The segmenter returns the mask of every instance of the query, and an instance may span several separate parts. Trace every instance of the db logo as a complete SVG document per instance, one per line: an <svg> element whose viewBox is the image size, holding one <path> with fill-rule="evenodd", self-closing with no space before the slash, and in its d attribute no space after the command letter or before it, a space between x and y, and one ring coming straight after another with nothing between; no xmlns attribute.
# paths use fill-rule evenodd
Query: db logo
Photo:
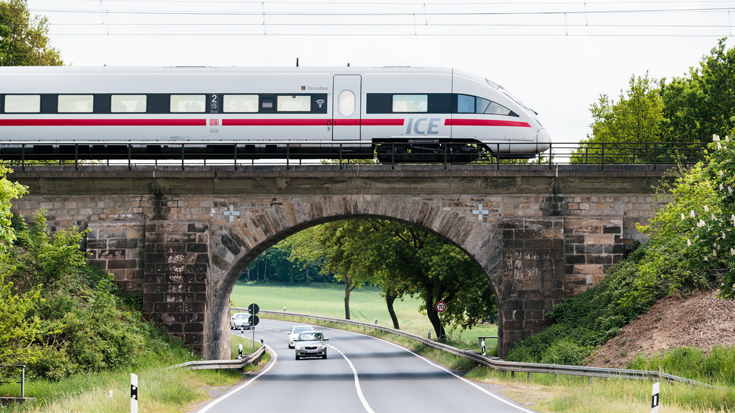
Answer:
<svg viewBox="0 0 735 413"><path fill-rule="evenodd" d="M219 126L219 119L210 119L209 122L209 126Z"/></svg>

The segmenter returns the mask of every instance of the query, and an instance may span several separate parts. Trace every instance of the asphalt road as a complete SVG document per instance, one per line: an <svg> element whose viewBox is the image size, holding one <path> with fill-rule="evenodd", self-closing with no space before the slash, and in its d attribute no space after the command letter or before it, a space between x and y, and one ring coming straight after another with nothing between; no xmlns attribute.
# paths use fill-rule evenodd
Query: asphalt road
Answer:
<svg viewBox="0 0 735 413"><path fill-rule="evenodd" d="M491 391L481 384L469 381L451 371L400 346L365 335L316 326L329 339L327 360L314 358L295 360L294 350L288 348L288 331L297 323L262 320L255 330L256 341L262 337L274 357L268 367L255 376L199 409L196 413L235 412L249 411L261 413L337 412L344 413L479 412L527 413L533 411ZM245 330L245 337L252 337L252 332Z"/></svg>

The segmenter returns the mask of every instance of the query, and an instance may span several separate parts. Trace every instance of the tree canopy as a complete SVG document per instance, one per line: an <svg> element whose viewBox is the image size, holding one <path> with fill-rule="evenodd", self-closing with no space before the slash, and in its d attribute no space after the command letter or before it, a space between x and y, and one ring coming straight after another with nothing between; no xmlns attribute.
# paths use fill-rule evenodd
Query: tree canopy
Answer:
<svg viewBox="0 0 735 413"><path fill-rule="evenodd" d="M605 148L605 163L653 161L655 156L660 162L676 162L678 155L671 150L661 149L673 145L681 149L683 144L694 144L701 146L711 142L714 135L725 136L735 125L735 47L726 50L725 39L721 39L708 55L703 56L698 65L690 68L685 76L675 78L670 81L650 78L647 73L642 77L631 76L628 90L621 92L617 102L604 94L589 107L593 120L590 133L573 155L572 162L598 163L602 161L602 146L609 143L630 144L627 148L616 148L609 145ZM646 143L655 143L661 145L646 145Z"/></svg>
<svg viewBox="0 0 735 413"><path fill-rule="evenodd" d="M63 64L59 51L51 46L48 36L48 21L47 17L31 16L26 0L7 0L0 2L0 66L57 66Z"/></svg>

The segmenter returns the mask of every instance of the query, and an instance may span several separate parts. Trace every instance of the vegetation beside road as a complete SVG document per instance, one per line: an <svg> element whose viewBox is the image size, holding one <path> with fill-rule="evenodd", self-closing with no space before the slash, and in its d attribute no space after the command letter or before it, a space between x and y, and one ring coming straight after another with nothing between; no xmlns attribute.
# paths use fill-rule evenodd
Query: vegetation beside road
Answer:
<svg viewBox="0 0 735 413"><path fill-rule="evenodd" d="M246 283L241 281L234 287L231 298L236 305L243 308L252 303L257 303L262 309L282 312L284 305L288 312L317 315L338 318L343 318L343 286L331 283L304 285L271 284L256 282ZM352 292L351 319L372 324L377 317L379 325L393 327L379 288L366 286ZM401 325L401 330L425 337L432 327L426 316L419 311L420 301L406 296L403 300L396 300L394 308ZM497 324L478 324L469 329L456 328L447 330L447 342L456 347L477 349L477 336L497 336ZM487 348L496 347L496 340L487 340ZM432 338L436 337L432 330Z"/></svg>

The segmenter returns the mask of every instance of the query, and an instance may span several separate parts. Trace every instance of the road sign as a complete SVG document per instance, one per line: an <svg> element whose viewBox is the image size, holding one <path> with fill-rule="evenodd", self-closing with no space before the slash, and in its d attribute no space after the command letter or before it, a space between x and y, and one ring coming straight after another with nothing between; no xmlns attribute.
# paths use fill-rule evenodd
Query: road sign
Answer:
<svg viewBox="0 0 735 413"><path fill-rule="evenodd" d="M250 316L248 321L249 325L253 326L257 326L259 323L259 318L257 315L253 315L251 316Z"/></svg>
<svg viewBox="0 0 735 413"><path fill-rule="evenodd" d="M435 304L435 308L437 312L441 313L445 311L446 311L447 307L446 303L442 301L440 301Z"/></svg>
<svg viewBox="0 0 735 413"><path fill-rule="evenodd" d="M257 304L253 303L248 306L248 313L251 314L257 314L259 311L259 307Z"/></svg>

